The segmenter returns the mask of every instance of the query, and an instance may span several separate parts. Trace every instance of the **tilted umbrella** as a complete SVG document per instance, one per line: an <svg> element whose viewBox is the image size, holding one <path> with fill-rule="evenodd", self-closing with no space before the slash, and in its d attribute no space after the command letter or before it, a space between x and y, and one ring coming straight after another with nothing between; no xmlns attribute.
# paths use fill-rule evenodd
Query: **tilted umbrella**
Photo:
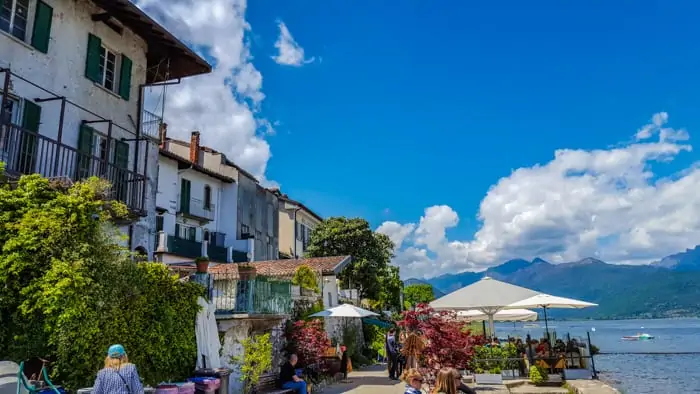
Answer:
<svg viewBox="0 0 700 394"><path fill-rule="evenodd" d="M489 277L485 277L477 282L457 290L438 299L431 302L430 305L434 310L453 310L457 311L472 310L477 310L488 316L489 327L491 335L495 335L494 315L506 307L515 302L532 297L540 293L533 290L503 282Z"/></svg>
<svg viewBox="0 0 700 394"><path fill-rule="evenodd" d="M579 309L597 306L597 304L568 298L555 296L543 293L541 293L532 297L515 302L509 305L506 309L535 308L542 308L544 312L544 316L547 336L549 339L549 334L547 318L547 309L555 308L570 309Z"/></svg>
<svg viewBox="0 0 700 394"><path fill-rule="evenodd" d="M344 304L310 315L310 317L351 317L362 318L372 316L378 316L378 314L374 312L361 308L355 306L351 304Z"/></svg>

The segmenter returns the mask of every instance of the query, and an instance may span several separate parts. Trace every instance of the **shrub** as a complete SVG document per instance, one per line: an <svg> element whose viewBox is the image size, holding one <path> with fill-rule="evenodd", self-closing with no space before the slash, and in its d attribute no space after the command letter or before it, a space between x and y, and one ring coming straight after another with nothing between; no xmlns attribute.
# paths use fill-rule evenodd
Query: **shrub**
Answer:
<svg viewBox="0 0 700 394"><path fill-rule="evenodd" d="M548 382L548 375L547 371L543 368L536 365L530 367L529 377L532 383L537 385L538 384L542 384Z"/></svg>
<svg viewBox="0 0 700 394"><path fill-rule="evenodd" d="M244 349L244 357L235 357L232 361L237 362L241 367L241 375L240 380L245 383L246 392L248 391L258 383L261 375L272 368L272 344L269 333L256 336L252 338L247 338L242 341L242 345Z"/></svg>
<svg viewBox="0 0 700 394"><path fill-rule="evenodd" d="M330 341L323 327L323 323L317 319L310 321L299 321L288 324L286 334L288 354L296 353L298 355L300 364L304 366L319 362L327 349L330 345Z"/></svg>
<svg viewBox="0 0 700 394"><path fill-rule="evenodd" d="M132 262L130 250L119 245L120 234L112 224L114 220L127 218L127 209L122 203L104 200L112 188L106 182L93 178L62 190L38 175L22 176L15 188L0 187L0 284L0 359L18 361L39 356L52 361L52 379L70 389L92 386L97 371L101 368L107 347L115 343L123 344L147 384L185 378L191 373L197 357L194 323L199 309L197 298L205 292L199 284L178 281L162 264Z"/></svg>

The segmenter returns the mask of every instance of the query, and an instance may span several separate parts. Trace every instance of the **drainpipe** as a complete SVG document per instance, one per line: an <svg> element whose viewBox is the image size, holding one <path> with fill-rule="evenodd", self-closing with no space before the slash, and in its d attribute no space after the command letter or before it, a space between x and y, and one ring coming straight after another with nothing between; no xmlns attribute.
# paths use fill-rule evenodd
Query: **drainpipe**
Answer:
<svg viewBox="0 0 700 394"><path fill-rule="evenodd" d="M302 207L298 207L293 210L294 214L294 234L293 245L294 245L293 249L294 255L294 259L298 259L299 258L297 252L297 213L301 208Z"/></svg>

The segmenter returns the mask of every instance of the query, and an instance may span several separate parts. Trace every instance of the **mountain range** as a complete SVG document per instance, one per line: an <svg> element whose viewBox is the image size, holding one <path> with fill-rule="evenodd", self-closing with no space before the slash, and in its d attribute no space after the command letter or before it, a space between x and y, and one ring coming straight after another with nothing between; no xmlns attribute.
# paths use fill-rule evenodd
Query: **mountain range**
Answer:
<svg viewBox="0 0 700 394"><path fill-rule="evenodd" d="M405 283L428 283L432 285L437 297L473 283L486 276L549 294L597 303L598 307L580 310L553 310L547 314L555 318L595 318L600 319L694 317L700 316L700 245L683 252L671 255L651 264L634 266L609 264L593 258L587 258L572 263L553 264L539 258L530 261L522 259L511 260L482 272L465 272L457 274L448 274L424 280L408 279Z"/></svg>

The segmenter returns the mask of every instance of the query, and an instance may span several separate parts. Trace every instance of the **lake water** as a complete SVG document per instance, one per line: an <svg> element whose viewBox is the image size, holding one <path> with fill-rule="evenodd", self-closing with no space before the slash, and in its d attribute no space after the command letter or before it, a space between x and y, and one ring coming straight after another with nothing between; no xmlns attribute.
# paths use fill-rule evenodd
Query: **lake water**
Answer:
<svg viewBox="0 0 700 394"><path fill-rule="evenodd" d="M555 332L559 338L565 338L568 332L572 337L585 338L586 332L590 332L592 343L600 348L602 354L595 357L596 368L600 373L601 379L609 382L626 393L642 394L651 393L700 393L700 319L660 319L654 320L582 321L555 321L550 323L550 332ZM529 334L534 338L541 338L544 333L544 322L537 322L542 328L524 328L522 323L497 323L497 332L500 338L508 334L522 336ZM637 334L646 333L655 337L653 341L627 341L620 339L624 336ZM662 354L664 353L696 353L694 354Z"/></svg>

